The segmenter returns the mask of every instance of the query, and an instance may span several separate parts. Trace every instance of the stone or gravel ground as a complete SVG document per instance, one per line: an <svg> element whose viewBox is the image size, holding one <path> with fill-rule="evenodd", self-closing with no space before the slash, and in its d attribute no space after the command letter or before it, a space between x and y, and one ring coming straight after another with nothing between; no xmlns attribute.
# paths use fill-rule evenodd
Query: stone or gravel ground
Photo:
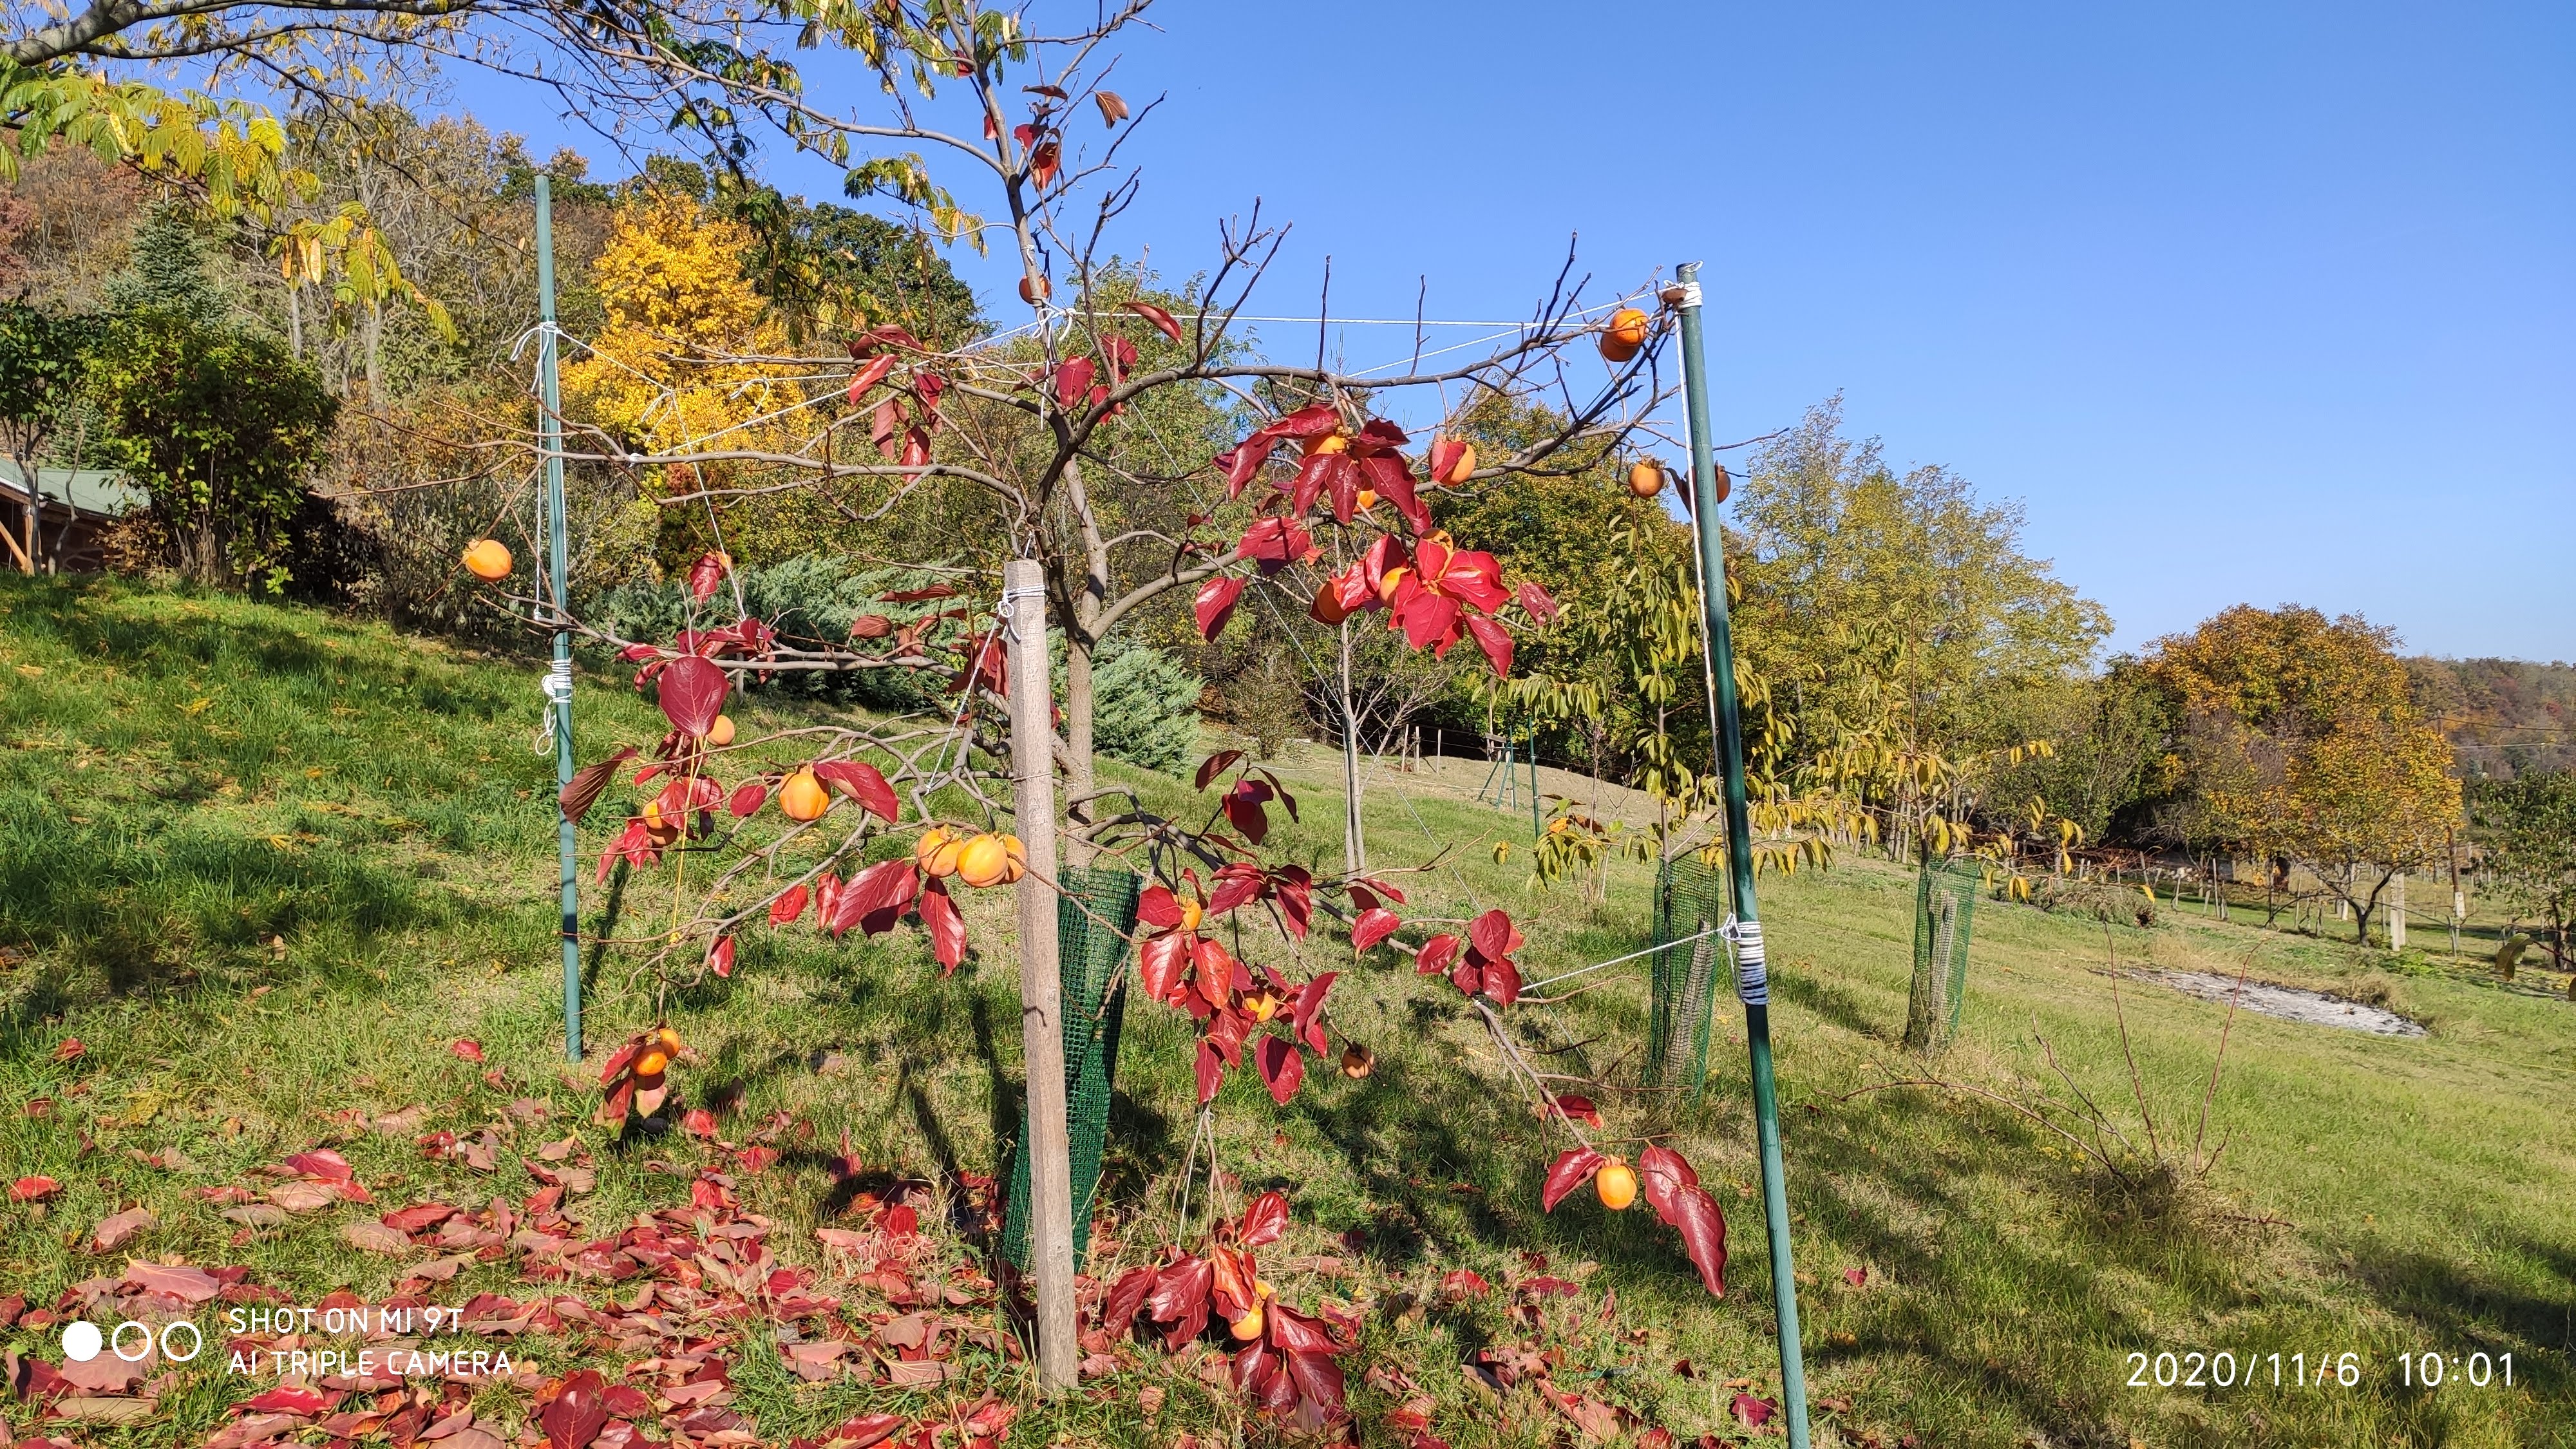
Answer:
<svg viewBox="0 0 2576 1449"><path fill-rule="evenodd" d="M2248 981L2240 986L2234 978L2210 973L2169 971L2143 973L2147 978L2194 996L2222 1003L2241 990L2241 1008L2290 1021L2392 1036L2425 1036L2425 1027L2380 1007L2349 1001L2320 992Z"/></svg>

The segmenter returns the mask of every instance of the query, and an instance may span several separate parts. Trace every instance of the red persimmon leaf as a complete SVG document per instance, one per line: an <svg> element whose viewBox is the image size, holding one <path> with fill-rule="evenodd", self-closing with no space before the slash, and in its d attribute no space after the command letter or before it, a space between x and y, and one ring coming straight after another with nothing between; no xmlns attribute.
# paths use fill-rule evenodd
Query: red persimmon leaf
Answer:
<svg viewBox="0 0 2576 1449"><path fill-rule="evenodd" d="M688 591L696 601L703 602L712 596L721 586L726 570L726 561L719 555L711 552L702 555L690 568L686 577Z"/></svg>
<svg viewBox="0 0 2576 1449"><path fill-rule="evenodd" d="M1482 986L1483 969L1477 964L1477 957L1472 950L1449 969L1449 977L1453 985L1465 995L1474 995Z"/></svg>
<svg viewBox="0 0 2576 1449"><path fill-rule="evenodd" d="M1182 331L1177 321L1170 312L1153 304L1132 300L1122 304L1126 309L1144 318L1174 343L1182 341Z"/></svg>
<svg viewBox="0 0 2576 1449"><path fill-rule="evenodd" d="M607 1424L609 1416L605 1401L605 1384L597 1370L582 1370L565 1379L555 1398L539 1411L538 1418L551 1449L586 1449Z"/></svg>
<svg viewBox="0 0 2576 1449"><path fill-rule="evenodd" d="M1275 446L1275 436L1258 432L1233 448L1217 455L1212 461L1226 474L1229 499L1239 497L1269 458Z"/></svg>
<svg viewBox="0 0 2576 1449"><path fill-rule="evenodd" d="M880 595L880 602L903 604L926 602L958 596L960 591L952 585L937 584L914 589L890 591Z"/></svg>
<svg viewBox="0 0 2576 1449"><path fill-rule="evenodd" d="M1303 1058L1293 1043L1275 1035L1263 1037L1256 1051L1256 1067L1274 1100L1283 1105L1296 1093L1304 1076Z"/></svg>
<svg viewBox="0 0 2576 1449"><path fill-rule="evenodd" d="M1668 1223L1674 1221L1674 1197L1681 1191L1698 1185L1697 1173L1678 1152L1659 1144L1651 1144L1640 1153L1638 1168L1641 1192L1653 1209Z"/></svg>
<svg viewBox="0 0 2576 1449"><path fill-rule="evenodd" d="M1456 1269L1445 1275L1441 1282L1440 1289L1443 1295L1461 1299L1481 1296L1490 1291L1490 1283L1474 1272L1466 1269Z"/></svg>
<svg viewBox="0 0 2576 1449"><path fill-rule="evenodd" d="M1444 437L1433 440L1428 453L1427 471L1434 480L1445 480L1460 459L1466 445L1459 439Z"/></svg>
<svg viewBox="0 0 2576 1449"><path fill-rule="evenodd" d="M1364 951L1396 933L1404 924L1404 919L1380 905L1372 905L1350 924L1350 946L1357 951Z"/></svg>
<svg viewBox="0 0 2576 1449"><path fill-rule="evenodd" d="M1570 1119L1598 1129L1602 1128L1603 1121L1596 1104L1587 1096L1567 1094L1554 1097L1556 1108Z"/></svg>
<svg viewBox="0 0 2576 1449"><path fill-rule="evenodd" d="M1113 1336L1127 1334L1156 1284L1157 1272L1149 1267L1139 1267L1128 1271L1117 1279L1104 1300L1101 1323Z"/></svg>
<svg viewBox="0 0 2576 1449"><path fill-rule="evenodd" d="M835 1449L868 1449L889 1439L908 1426L910 1421L902 1416L888 1413L855 1415L830 1432L826 1442Z"/></svg>
<svg viewBox="0 0 2576 1449"><path fill-rule="evenodd" d="M1416 590L1412 580L1408 580L1395 609L1394 621L1404 632L1409 647L1419 650L1452 637L1460 613L1457 601L1443 594Z"/></svg>
<svg viewBox="0 0 2576 1449"><path fill-rule="evenodd" d="M872 360L852 375L847 391L848 403L855 408L859 404L863 394L885 378L897 361L896 354L886 353Z"/></svg>
<svg viewBox="0 0 2576 1449"><path fill-rule="evenodd" d="M1140 977L1149 995L1158 1001L1171 1001L1180 986L1195 943L1190 934L1176 931L1148 938L1139 950Z"/></svg>
<svg viewBox="0 0 2576 1449"><path fill-rule="evenodd" d="M768 793L767 784L761 780L744 783L734 791L728 803L728 813L737 818L746 818L756 813L766 801Z"/></svg>
<svg viewBox="0 0 2576 1449"><path fill-rule="evenodd" d="M1159 931L1174 928L1182 923L1183 913L1178 897L1168 888L1158 884L1147 888L1140 896L1137 913L1139 923Z"/></svg>
<svg viewBox="0 0 2576 1449"><path fill-rule="evenodd" d="M1240 781L1222 801L1223 812L1230 823L1253 845L1258 846L1264 841L1268 828L1267 816L1262 803L1271 793L1260 781Z"/></svg>
<svg viewBox="0 0 2576 1449"><path fill-rule="evenodd" d="M1731 1411L1740 1423L1749 1428L1760 1428L1776 1413L1776 1406L1767 1400L1740 1391L1735 1394L1731 1403Z"/></svg>
<svg viewBox="0 0 2576 1449"><path fill-rule="evenodd" d="M818 920L823 929L837 937L855 923L869 936L891 930L902 915L913 908L921 880L917 865L907 856L870 865L839 888Z"/></svg>
<svg viewBox="0 0 2576 1449"><path fill-rule="evenodd" d="M1514 641L1508 630L1496 620L1470 614L1462 620L1467 630L1487 659L1497 677L1508 677L1513 659Z"/></svg>
<svg viewBox="0 0 2576 1449"><path fill-rule="evenodd" d="M1363 485L1369 487L1391 503L1417 532L1429 531L1431 519L1415 490L1415 482L1406 459L1391 451L1364 459L1360 465Z"/></svg>
<svg viewBox="0 0 2576 1449"><path fill-rule="evenodd" d="M624 746L606 759L582 768L559 792L559 809L566 820L579 824L606 789L623 763L638 752L633 746Z"/></svg>
<svg viewBox="0 0 2576 1449"><path fill-rule="evenodd" d="M248 1413L281 1413L307 1416L322 1413L333 1401L318 1390L309 1387L281 1385L251 1398L240 1405Z"/></svg>
<svg viewBox="0 0 2576 1449"><path fill-rule="evenodd" d="M1525 944L1525 939L1514 926L1506 913L1497 908L1486 911L1471 923L1469 937L1476 950L1490 962L1509 957Z"/></svg>
<svg viewBox="0 0 2576 1449"><path fill-rule="evenodd" d="M1525 580L1517 586L1516 596L1523 609L1527 612L1542 626L1552 623L1560 612L1560 606L1543 586L1533 580Z"/></svg>
<svg viewBox="0 0 2576 1449"><path fill-rule="evenodd" d="M1203 1039L1199 1045L1194 1064L1194 1069L1199 1103L1202 1107L1212 1100L1222 1082L1224 1066L1215 1048Z"/></svg>
<svg viewBox="0 0 2576 1449"><path fill-rule="evenodd" d="M783 892L773 901L769 914L770 921L775 926L785 926L795 921L802 915L810 897L809 887L800 883Z"/></svg>
<svg viewBox="0 0 2576 1449"><path fill-rule="evenodd" d="M1205 1330L1213 1273L1210 1262L1192 1255L1162 1269L1156 1276L1145 1306L1155 1321L1166 1326L1166 1347L1176 1349Z"/></svg>
<svg viewBox="0 0 2576 1449"><path fill-rule="evenodd" d="M457 1215L459 1209L448 1204L424 1203L380 1215L380 1220L384 1225L406 1234L415 1234Z"/></svg>
<svg viewBox="0 0 2576 1449"><path fill-rule="evenodd" d="M1325 435L1338 430L1341 415L1330 403L1318 403L1298 410L1267 425L1262 431L1273 436L1301 440Z"/></svg>
<svg viewBox="0 0 2576 1449"><path fill-rule="evenodd" d="M339 1152L329 1148L318 1148L284 1158L284 1166L309 1177L339 1183L347 1183L354 1180L353 1168ZM479 1055L471 1060L480 1060Z"/></svg>
<svg viewBox="0 0 2576 1449"><path fill-rule="evenodd" d="M485 1054L480 1042L472 1039L460 1039L451 1043L451 1053L460 1059L472 1063L481 1064L486 1060Z"/></svg>
<svg viewBox="0 0 2576 1449"><path fill-rule="evenodd" d="M1417 974L1422 975L1442 974L1446 972L1461 943L1457 936L1446 934L1432 936L1416 952Z"/></svg>
<svg viewBox="0 0 2576 1449"><path fill-rule="evenodd" d="M1197 592L1194 604L1195 621L1204 640L1212 641L1221 632L1230 618L1245 586L1243 578L1229 576L1215 576L1205 581Z"/></svg>
<svg viewBox="0 0 2576 1449"><path fill-rule="evenodd" d="M1196 773L1194 788L1204 791L1215 776L1230 766L1244 758L1244 751L1237 749L1229 749L1211 754L1202 761Z"/></svg>
<svg viewBox="0 0 2576 1449"><path fill-rule="evenodd" d="M1060 407L1071 412L1082 402L1092 386L1097 366L1089 357L1076 357L1063 362L1058 368L1055 378L1055 394Z"/></svg>
<svg viewBox="0 0 2576 1449"><path fill-rule="evenodd" d="M1542 1189L1542 1210L1551 1211L1566 1196L1590 1180L1608 1161L1602 1154L1590 1148L1576 1148L1562 1153L1551 1166Z"/></svg>
<svg viewBox="0 0 2576 1449"><path fill-rule="evenodd" d="M1407 896L1398 888L1380 880L1365 878L1354 881L1354 886L1372 891L1376 895L1399 905L1407 904ZM1365 904L1375 905L1374 901Z"/></svg>
<svg viewBox="0 0 2576 1449"><path fill-rule="evenodd" d="M667 719L684 735L695 737L706 735L721 711L730 690L730 678L722 668L701 657L693 655L674 660L659 676L658 702Z"/></svg>
<svg viewBox="0 0 2576 1449"><path fill-rule="evenodd" d="M919 911L931 939L935 956L943 966L943 974L952 973L965 957L967 945L963 920L942 879L930 878L923 883L919 899Z"/></svg>
<svg viewBox="0 0 2576 1449"><path fill-rule="evenodd" d="M1289 1220L1288 1204L1283 1195L1274 1190L1264 1193L1247 1208L1242 1218L1236 1238L1246 1248L1265 1246L1276 1241L1283 1235Z"/></svg>
<svg viewBox="0 0 2576 1449"><path fill-rule="evenodd" d="M895 791L877 768L863 761L851 760L818 761L812 768L817 779L838 787L870 812L891 823L898 818L899 806Z"/></svg>
<svg viewBox="0 0 2576 1449"><path fill-rule="evenodd" d="M737 947L735 937L729 934L717 938L711 944L706 955L706 963L716 976L727 979L731 975L735 961Z"/></svg>
<svg viewBox="0 0 2576 1449"><path fill-rule="evenodd" d="M1521 989L1521 979L1515 966L1509 959L1490 963L1483 968L1481 976L1481 991L1502 1006L1511 1006L1517 1002Z"/></svg>
<svg viewBox="0 0 2576 1449"><path fill-rule="evenodd" d="M1221 915L1261 897L1267 889L1267 882L1256 867L1238 864L1221 871L1206 908L1208 915Z"/></svg>
<svg viewBox="0 0 2576 1449"><path fill-rule="evenodd" d="M1325 997L1339 973L1325 971L1299 988L1292 1016L1292 1025L1297 1035L1308 1047L1321 1056L1327 1051L1327 1043L1319 1018Z"/></svg>
<svg viewBox="0 0 2576 1449"><path fill-rule="evenodd" d="M1663 1220L1680 1231L1686 1252L1710 1294L1723 1298L1726 1227L1722 1212L1711 1195L1698 1184L1696 1175L1678 1154L1657 1145L1640 1154L1641 1189Z"/></svg>
<svg viewBox="0 0 2576 1449"><path fill-rule="evenodd" d="M10 1200L14 1203L41 1202L59 1194L61 1187L57 1181L47 1176L36 1175L18 1178L10 1188Z"/></svg>

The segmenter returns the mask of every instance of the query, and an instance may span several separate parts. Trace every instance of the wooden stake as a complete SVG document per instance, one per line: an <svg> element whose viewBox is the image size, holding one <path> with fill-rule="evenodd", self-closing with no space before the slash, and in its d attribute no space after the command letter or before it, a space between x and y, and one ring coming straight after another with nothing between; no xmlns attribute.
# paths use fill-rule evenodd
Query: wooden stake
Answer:
<svg viewBox="0 0 2576 1449"><path fill-rule="evenodd" d="M1021 1148L1030 1163L1030 1269L1035 1291L1037 1355L1043 1387L1051 1394L1074 1388L1078 1377L1066 1079L1063 1045L1056 889L1058 869L1051 691L1046 633L1047 606L1042 567L1036 560L1015 560L1005 564L1003 607L1009 642L1007 659L1017 826L1027 854L1027 871L1017 889L1027 1106Z"/></svg>

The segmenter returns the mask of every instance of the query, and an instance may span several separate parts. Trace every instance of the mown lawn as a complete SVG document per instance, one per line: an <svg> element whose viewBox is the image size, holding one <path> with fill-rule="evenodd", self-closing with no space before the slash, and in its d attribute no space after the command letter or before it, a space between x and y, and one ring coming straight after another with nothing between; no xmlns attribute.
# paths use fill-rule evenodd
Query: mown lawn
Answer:
<svg viewBox="0 0 2576 1449"><path fill-rule="evenodd" d="M2576 1125L2567 1109L2576 1015L2545 971L2509 987L2420 951L2404 958L2168 912L2153 930L1982 902L1963 1039L1932 1064L1902 1049L1913 878L1884 862L1850 861L1764 885L1809 1368L1821 1442L1947 1445L2576 1445ZM659 1121L621 1134L588 1124L596 1081L562 1062L548 757L535 754L538 669L307 612L125 584L8 580L0 602L0 1161L62 1189L0 1217L0 1291L39 1307L138 1258L239 1267L293 1301L380 1296L415 1265L350 1247L348 1224L411 1201L525 1200L541 1186L520 1156L566 1136L597 1177L568 1215L601 1231L686 1202L712 1147ZM1366 1081L1319 1072L1284 1110L1241 1073L1218 1100L1219 1158L1245 1192L1287 1191L1296 1226L1262 1261L1287 1299L1347 1303L1368 1319L1349 1377L1361 1436L1401 1444L1384 1417L1418 1385L1450 1444L1559 1444L1579 1431L1529 1383L1497 1397L1457 1366L1475 1351L1552 1350L1550 1384L1627 1412L1626 1429L1747 1438L1729 1403L1778 1388L1738 1019L1726 1008L1705 1100L1633 1092L1647 1011L1641 963L1600 973L1610 984L1515 1018L1554 1071L1600 1080L1612 1137L1670 1133L1733 1217L1729 1297L1709 1299L1666 1228L1577 1198L1542 1216L1536 1183L1556 1147L1509 1086L1472 1012L1387 950L1356 967L1333 929L1269 955L1303 973L1339 966L1331 1029L1377 1052ZM587 956L593 1053L666 1014L698 1056L674 1075L688 1104L718 1107L729 1139L771 1123L779 1160L734 1179L784 1259L830 1269L813 1236L911 1179L949 1203L970 1202L1018 1127L1017 973L999 892L967 902L975 958L943 979L914 931L832 945L805 928L748 936L733 979L662 991L617 947ZM978 1348L937 1394L782 1372L772 1326L746 1323L732 1348L735 1407L766 1441L819 1434L865 1407L917 1414L991 1390L1031 1405L1014 1440L1161 1445L1238 1429L1227 1396L1142 1347L1066 1406L1037 1406L1020 1365ZM1370 797L1372 855L1381 867L1449 854L1410 882L1411 915L1456 916L1499 903L1524 922L1532 980L1644 944L1648 868L1615 863L1603 907L1527 889L1522 817L1383 787ZM1174 1172L1195 1122L1185 1021L1144 1004L1128 1014L1095 1275L1147 1260L1172 1233ZM2376 1038L2237 1015L2203 1134L2198 1123L2226 1010L2105 969L2119 962L2223 971L2377 998L2432 1026L2425 1038ZM2225 1144L2206 1180L2131 1191L2012 1107L2070 1103L2078 1087L2131 1137L2170 1158ZM205 1194L318 1144L337 1147L378 1200L248 1226ZM200 1366L177 1373L143 1422L40 1430L30 1405L2 1409L15 1429L152 1445L204 1442L259 1387ZM582 686L582 757L659 735L659 718L606 670ZM668 866L589 893L585 926L632 938L662 927L673 902ZM2260 1387L2132 1389L2130 1353L2260 1358ZM2402 1387L2397 1354L2512 1355L2516 1385ZM1315 866L1339 868L1338 797L1319 787L1274 838ZM518 1341L542 1371L622 1366L609 1343L573 1332ZM2270 1388L2273 1353L2358 1360L2359 1384ZM508 1147L491 1171L422 1155L419 1136L491 1130ZM531 1291L507 1255L437 1285L435 1301ZM525 1390L499 1383L475 1402L502 1437L521 1431ZM108 1253L90 1251L93 1224L139 1205L155 1223ZM1130 775L1150 805L1186 808L1185 783ZM59 1360L56 1331L18 1323L8 1345ZM812 720L752 703L734 711L750 731ZM1498 1286L1461 1301L1438 1286L1459 1267ZM927 1213L941 1252L963 1261L975 1244ZM1509 1293L1541 1276L1581 1285L1570 1297ZM1927 1075L1969 1090L1870 1087Z"/></svg>

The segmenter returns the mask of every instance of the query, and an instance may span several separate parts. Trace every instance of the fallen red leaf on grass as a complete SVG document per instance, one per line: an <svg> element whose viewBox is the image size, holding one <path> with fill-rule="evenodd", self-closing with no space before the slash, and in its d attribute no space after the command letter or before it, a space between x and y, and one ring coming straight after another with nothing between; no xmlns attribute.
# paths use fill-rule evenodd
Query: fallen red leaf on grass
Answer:
<svg viewBox="0 0 2576 1449"><path fill-rule="evenodd" d="M110 1216L100 1221L94 1228L91 1240L91 1252L108 1253L144 1230L157 1225L157 1218L146 1208L133 1208Z"/></svg>
<svg viewBox="0 0 2576 1449"><path fill-rule="evenodd" d="M599 1372L584 1369L564 1379L554 1397L539 1411L538 1420L552 1449L584 1449L598 1437L610 1417L605 1401L606 1386Z"/></svg>
<svg viewBox="0 0 2576 1449"><path fill-rule="evenodd" d="M237 1408L246 1413L284 1413L302 1415L319 1414L335 1401L317 1390L302 1386L279 1386L243 1402Z"/></svg>
<svg viewBox="0 0 2576 1449"><path fill-rule="evenodd" d="M68 1062L78 1059L86 1053L87 1049L84 1043L77 1037L67 1038L59 1044L53 1054L53 1059L57 1062Z"/></svg>
<svg viewBox="0 0 2576 1449"><path fill-rule="evenodd" d="M485 1054L480 1042L472 1039L459 1039L451 1044L450 1050L457 1058L480 1065L485 1062Z"/></svg>
<svg viewBox="0 0 2576 1449"><path fill-rule="evenodd" d="M1758 1398L1748 1393L1738 1392L1731 1402L1732 1413L1737 1420L1748 1428L1758 1428L1767 1422L1777 1411L1777 1406L1768 1400Z"/></svg>
<svg viewBox="0 0 2576 1449"><path fill-rule="evenodd" d="M10 1190L10 1201L19 1203L43 1201L59 1194L61 1187L57 1180L44 1176L28 1176L16 1179Z"/></svg>

